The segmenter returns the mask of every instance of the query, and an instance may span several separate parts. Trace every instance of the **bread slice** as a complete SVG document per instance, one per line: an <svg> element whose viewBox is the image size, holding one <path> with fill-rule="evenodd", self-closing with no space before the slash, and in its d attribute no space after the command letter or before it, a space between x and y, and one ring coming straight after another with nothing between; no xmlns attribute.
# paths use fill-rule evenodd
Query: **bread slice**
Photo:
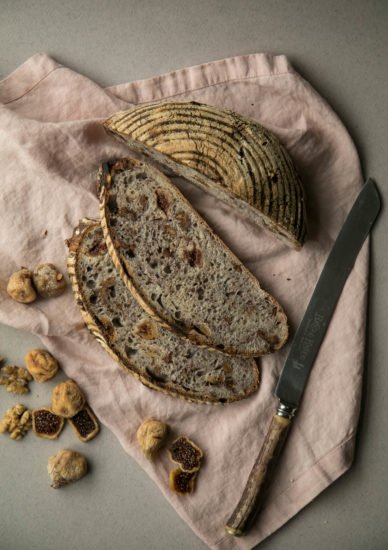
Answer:
<svg viewBox="0 0 388 550"><path fill-rule="evenodd" d="M84 219L75 230L73 236L67 243L69 247L68 270L73 290L83 317L89 329L108 353L123 367L147 386L172 396L178 396L195 402L224 403L240 400L250 395L257 390L259 383L259 375L257 366L254 360L228 356L202 348L180 338L153 321L138 304L120 278L107 251L102 230L98 222Z"/></svg>
<svg viewBox="0 0 388 550"><path fill-rule="evenodd" d="M214 233L167 177L153 167L137 160L126 158L112 164L104 164L100 172L100 209L102 226L109 253L124 282L145 310L156 320L178 333L197 343L221 350L230 354L249 356L258 356L278 350L286 342L288 331L286 316L278 303L260 287L259 283Z"/></svg>
<svg viewBox="0 0 388 550"><path fill-rule="evenodd" d="M195 102L158 102L139 106L127 111L115 113L104 124L106 130L127 144L132 150L149 157L235 208L249 221L267 228L288 245L298 250L302 246L306 231L306 221L304 191L300 178L288 153L273 134L255 121L234 112Z"/></svg>

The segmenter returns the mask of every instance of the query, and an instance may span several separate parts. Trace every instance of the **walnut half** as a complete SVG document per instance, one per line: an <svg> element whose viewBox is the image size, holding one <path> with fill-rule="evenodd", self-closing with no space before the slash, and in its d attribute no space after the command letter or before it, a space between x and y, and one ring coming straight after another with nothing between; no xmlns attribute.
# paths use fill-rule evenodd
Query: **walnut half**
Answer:
<svg viewBox="0 0 388 550"><path fill-rule="evenodd" d="M10 438L14 440L18 440L25 436L31 427L32 424L31 411L26 408L23 404L18 404L13 407L7 410L4 416L0 422L0 433L4 433L8 432L10 434Z"/></svg>

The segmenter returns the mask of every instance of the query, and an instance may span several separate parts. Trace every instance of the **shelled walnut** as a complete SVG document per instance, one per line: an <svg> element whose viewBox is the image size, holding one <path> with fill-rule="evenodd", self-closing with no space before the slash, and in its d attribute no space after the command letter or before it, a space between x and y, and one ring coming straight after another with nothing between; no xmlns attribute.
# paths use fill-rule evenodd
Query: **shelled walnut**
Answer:
<svg viewBox="0 0 388 550"><path fill-rule="evenodd" d="M26 354L25 359L26 368L33 377L36 382L45 382L53 378L56 374L59 367L58 362L48 351L41 349L33 349Z"/></svg>
<svg viewBox="0 0 388 550"><path fill-rule="evenodd" d="M1 368L0 385L6 386L6 391L20 395L25 394L30 392L28 384L33 378L26 368L11 365Z"/></svg>
<svg viewBox="0 0 388 550"><path fill-rule="evenodd" d="M34 268L32 277L34 286L39 295L45 298L57 297L63 293L66 287L66 282L63 275L57 269L53 263L43 263Z"/></svg>
<svg viewBox="0 0 388 550"><path fill-rule="evenodd" d="M19 303L23 303L27 304L32 302L36 300L37 294L34 288L32 281L32 273L29 269L24 268L12 274L8 282L7 287L7 292L10 297Z"/></svg>
<svg viewBox="0 0 388 550"><path fill-rule="evenodd" d="M70 379L60 383L53 389L52 398L52 411L56 414L68 418L74 417L78 413L79 413L85 404L85 397L81 389L74 380Z"/></svg>
<svg viewBox="0 0 388 550"><path fill-rule="evenodd" d="M51 479L51 487L57 489L71 482L76 481L83 477L87 472L87 460L82 454L72 450L66 449L62 449L48 459L48 472Z"/></svg>
<svg viewBox="0 0 388 550"><path fill-rule="evenodd" d="M25 436L31 427L32 424L31 411L26 408L23 404L18 404L13 407L7 410L4 416L0 422L0 433L8 432L10 434L10 438L14 440L18 440Z"/></svg>

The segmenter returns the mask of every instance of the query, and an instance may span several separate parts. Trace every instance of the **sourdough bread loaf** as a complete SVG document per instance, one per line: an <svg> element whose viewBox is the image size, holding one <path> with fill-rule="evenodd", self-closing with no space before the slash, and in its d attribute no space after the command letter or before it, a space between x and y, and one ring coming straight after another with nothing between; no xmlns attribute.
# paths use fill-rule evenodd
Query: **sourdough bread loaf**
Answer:
<svg viewBox="0 0 388 550"><path fill-rule="evenodd" d="M235 208L250 222L267 228L288 245L299 250L305 238L306 228L305 200L303 186L290 156L274 135L255 121L234 112L195 102L159 102L140 106L112 115L104 124L106 130L125 143L133 150L149 157Z"/></svg>
<svg viewBox="0 0 388 550"><path fill-rule="evenodd" d="M263 290L255 278L215 234L166 176L152 166L134 159L127 158L114 163L103 165L100 172L100 204L101 222L109 253L124 282L143 308L156 320L178 333L197 343L237 355L257 356L273 352L285 343L288 333L286 316L277 301Z"/></svg>
<svg viewBox="0 0 388 550"><path fill-rule="evenodd" d="M126 287L119 276L108 253L100 223L85 218L75 230L73 236L67 243L69 247L68 272L76 300L88 328L108 353L123 367L148 387L170 395L184 398L196 402L225 403L239 400L249 396L258 388L259 382L258 368L254 360L228 356L219 352L207 350L179 337L153 321L138 304Z"/></svg>

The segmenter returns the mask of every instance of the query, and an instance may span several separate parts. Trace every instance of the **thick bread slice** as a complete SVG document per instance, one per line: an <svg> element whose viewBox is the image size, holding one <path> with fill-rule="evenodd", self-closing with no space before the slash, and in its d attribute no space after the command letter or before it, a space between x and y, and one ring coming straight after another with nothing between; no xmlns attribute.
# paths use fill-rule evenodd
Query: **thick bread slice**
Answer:
<svg viewBox="0 0 388 550"><path fill-rule="evenodd" d="M258 368L254 360L228 356L218 352L205 349L180 338L154 322L137 303L120 278L107 251L102 231L99 222L83 219L73 236L67 243L69 247L68 270L74 293L84 319L89 329L108 353L123 367L147 386L172 396L178 396L195 402L224 403L240 400L251 395L259 386Z"/></svg>
<svg viewBox="0 0 388 550"><path fill-rule="evenodd" d="M124 282L142 306L153 318L195 342L236 355L257 356L272 352L280 348L286 342L288 330L286 317L278 303L260 287L259 283L214 233L167 177L153 167L137 160L126 158L112 164L104 164L100 172L100 209L102 226L109 253Z"/></svg>
<svg viewBox="0 0 388 550"><path fill-rule="evenodd" d="M230 205L239 209L243 216L255 224L266 227L287 244L298 250L302 246L306 230L305 200L302 184L290 156L274 135L255 121L234 112L195 102L160 102L138 106L133 109L112 115L104 124L106 130L125 143L133 150L149 157Z"/></svg>

